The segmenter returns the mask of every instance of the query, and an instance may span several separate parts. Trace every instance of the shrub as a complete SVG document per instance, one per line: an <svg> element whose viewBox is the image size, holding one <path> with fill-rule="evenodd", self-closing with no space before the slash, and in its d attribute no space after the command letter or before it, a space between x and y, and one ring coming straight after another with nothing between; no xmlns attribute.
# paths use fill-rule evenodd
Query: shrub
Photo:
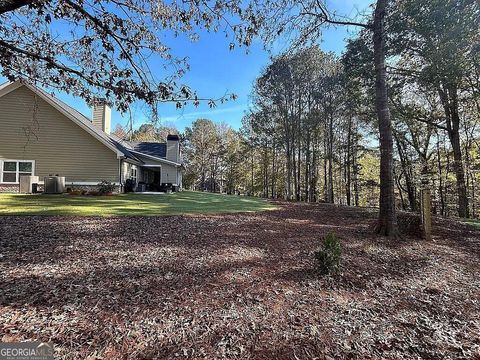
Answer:
<svg viewBox="0 0 480 360"><path fill-rule="evenodd" d="M102 180L98 185L99 189L98 190L98 194L100 195L104 195L112 193L115 189L115 185L108 181Z"/></svg>
<svg viewBox="0 0 480 360"><path fill-rule="evenodd" d="M69 195L83 195L83 193L82 189L81 189L74 187L73 188L69 188L67 189L67 193L69 193Z"/></svg>
<svg viewBox="0 0 480 360"><path fill-rule="evenodd" d="M323 274L329 274L337 272L339 268L341 253L341 248L340 243L334 233L328 233L325 237L321 248L315 252L315 257L317 261L319 270Z"/></svg>

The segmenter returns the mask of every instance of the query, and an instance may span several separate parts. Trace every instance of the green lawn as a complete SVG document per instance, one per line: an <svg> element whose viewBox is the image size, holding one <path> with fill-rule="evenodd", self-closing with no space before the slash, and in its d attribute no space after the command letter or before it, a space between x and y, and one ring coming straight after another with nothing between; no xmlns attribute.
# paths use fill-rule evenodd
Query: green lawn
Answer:
<svg viewBox="0 0 480 360"><path fill-rule="evenodd" d="M185 191L178 193L153 195L141 194L122 194L110 196L82 196L60 195L36 195L0 194L0 215L61 215L94 216L136 215L141 216L175 215L184 214L208 214L234 212L249 212L274 209L275 206L264 200L258 198Z"/></svg>

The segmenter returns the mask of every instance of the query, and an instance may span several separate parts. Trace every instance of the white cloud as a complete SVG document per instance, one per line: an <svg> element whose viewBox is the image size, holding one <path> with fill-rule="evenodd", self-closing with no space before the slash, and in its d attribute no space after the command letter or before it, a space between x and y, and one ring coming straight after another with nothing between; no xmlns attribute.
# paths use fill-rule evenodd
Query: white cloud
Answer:
<svg viewBox="0 0 480 360"><path fill-rule="evenodd" d="M242 105L238 105L226 108L214 108L202 111L187 112L183 112L176 116L171 116L161 117L161 122L171 122L175 123L176 121L183 120L190 121L195 120L199 118L213 116L221 114L233 113L241 111L246 110L248 105L244 104Z"/></svg>

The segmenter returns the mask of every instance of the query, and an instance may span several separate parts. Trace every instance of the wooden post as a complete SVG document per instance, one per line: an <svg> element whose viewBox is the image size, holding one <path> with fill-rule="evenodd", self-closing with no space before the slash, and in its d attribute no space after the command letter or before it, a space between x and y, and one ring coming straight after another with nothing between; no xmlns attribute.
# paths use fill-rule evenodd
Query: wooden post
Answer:
<svg viewBox="0 0 480 360"><path fill-rule="evenodd" d="M421 213L422 227L423 233L425 240L430 241L432 240L432 224L431 201L431 192L429 188L425 188L421 190Z"/></svg>
<svg viewBox="0 0 480 360"><path fill-rule="evenodd" d="M421 218L422 232L425 240L430 241L432 240L432 215L431 196L430 183L431 173L428 168L428 164L425 164L422 170L421 181L421 197L420 201L421 211Z"/></svg>

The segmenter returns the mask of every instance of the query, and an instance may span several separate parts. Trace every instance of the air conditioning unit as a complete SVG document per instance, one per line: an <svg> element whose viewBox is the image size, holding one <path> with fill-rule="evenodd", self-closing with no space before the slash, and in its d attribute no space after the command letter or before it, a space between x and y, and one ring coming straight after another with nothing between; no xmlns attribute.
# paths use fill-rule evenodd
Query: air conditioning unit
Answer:
<svg viewBox="0 0 480 360"><path fill-rule="evenodd" d="M65 177L55 176L49 176L44 178L44 193L49 194L60 194L65 192Z"/></svg>
<svg viewBox="0 0 480 360"><path fill-rule="evenodd" d="M21 193L25 193L29 194L34 192L33 189L33 184L38 184L39 178L38 176L24 175L20 175L19 184L19 192Z"/></svg>

